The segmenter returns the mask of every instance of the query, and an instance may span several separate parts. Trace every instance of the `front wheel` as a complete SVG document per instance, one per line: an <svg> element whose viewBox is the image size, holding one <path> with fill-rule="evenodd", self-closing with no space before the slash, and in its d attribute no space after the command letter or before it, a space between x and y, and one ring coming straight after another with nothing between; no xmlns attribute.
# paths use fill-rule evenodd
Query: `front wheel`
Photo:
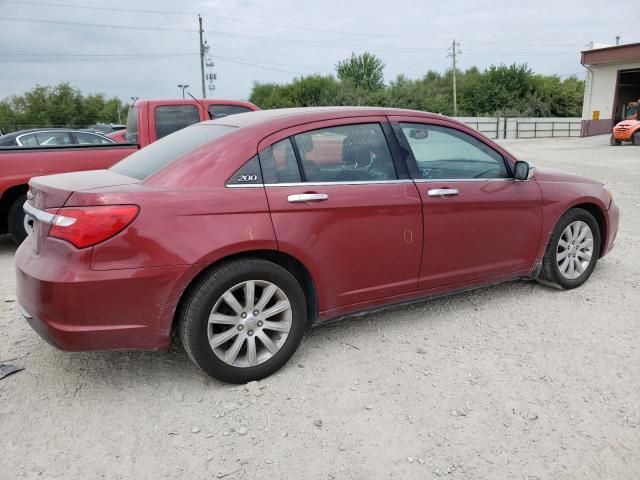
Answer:
<svg viewBox="0 0 640 480"><path fill-rule="evenodd" d="M632 144L636 146L640 146L640 132L637 132L632 135Z"/></svg>
<svg viewBox="0 0 640 480"><path fill-rule="evenodd" d="M561 289L572 289L580 286L590 277L596 265L599 254L601 239L599 227L595 219L591 213L581 208L574 208L565 213L561 218L553 231L546 249L539 278L539 282Z"/></svg>
<svg viewBox="0 0 640 480"><path fill-rule="evenodd" d="M12 238L17 244L21 244L26 238L33 228L33 219L23 211L23 206L27 199L26 193L24 194L14 201L14 202L10 208L8 216L8 226L9 232Z"/></svg>
<svg viewBox="0 0 640 480"><path fill-rule="evenodd" d="M210 376L227 383L244 383L271 375L285 364L294 353L303 335L307 322L307 308L304 294L296 278L279 265L260 259L246 259L224 264L208 273L190 295L181 312L180 336L185 350L193 362Z"/></svg>
<svg viewBox="0 0 640 480"><path fill-rule="evenodd" d="M616 139L614 135L612 134L610 138L610 145L613 146L620 146L622 142L621 141Z"/></svg>

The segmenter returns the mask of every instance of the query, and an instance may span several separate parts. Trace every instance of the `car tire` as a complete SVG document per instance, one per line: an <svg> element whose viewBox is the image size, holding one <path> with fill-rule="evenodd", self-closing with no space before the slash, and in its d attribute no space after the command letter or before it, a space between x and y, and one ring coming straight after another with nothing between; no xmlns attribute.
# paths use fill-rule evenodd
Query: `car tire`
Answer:
<svg viewBox="0 0 640 480"><path fill-rule="evenodd" d="M614 135L612 134L610 138L610 145L613 146L619 146L623 143L621 141L616 139Z"/></svg>
<svg viewBox="0 0 640 480"><path fill-rule="evenodd" d="M307 325L307 303L301 286L292 274L277 264L259 258L248 258L223 264L208 272L190 292L180 312L180 337L184 348L191 360L208 375L226 383L244 383L269 376L281 368L296 351Z"/></svg>
<svg viewBox="0 0 640 480"><path fill-rule="evenodd" d="M632 144L636 146L640 146L640 132L637 132L632 135Z"/></svg>
<svg viewBox="0 0 640 480"><path fill-rule="evenodd" d="M596 265L599 256L601 241L601 236L598 224L591 213L581 208L573 208L565 213L558 222L552 233L545 252L541 270L538 278L539 282L552 287L565 290L571 289L581 286L591 275Z"/></svg>
<svg viewBox="0 0 640 480"><path fill-rule="evenodd" d="M26 193L17 198L11 206L9 210L8 219L8 229L11 236L15 243L20 244L25 240L28 235L28 231L26 230L26 226L29 221L23 209L23 206L27 199Z"/></svg>

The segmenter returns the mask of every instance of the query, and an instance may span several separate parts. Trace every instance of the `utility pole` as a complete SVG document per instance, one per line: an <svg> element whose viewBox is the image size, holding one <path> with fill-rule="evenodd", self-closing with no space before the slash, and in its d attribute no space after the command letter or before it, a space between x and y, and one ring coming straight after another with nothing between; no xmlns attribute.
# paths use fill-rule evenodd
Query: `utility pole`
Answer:
<svg viewBox="0 0 640 480"><path fill-rule="evenodd" d="M202 99L206 98L205 83L204 62L205 50L205 46L203 42L203 32L204 34L202 23L202 17L198 14L199 28L199 35L200 57L201 83L202 89Z"/></svg>
<svg viewBox="0 0 640 480"><path fill-rule="evenodd" d="M450 48L451 52L448 56L452 57L453 71L452 69L453 81L453 117L457 116L457 96L456 73L457 66L456 61L456 56L462 53L460 49L460 43L454 39Z"/></svg>

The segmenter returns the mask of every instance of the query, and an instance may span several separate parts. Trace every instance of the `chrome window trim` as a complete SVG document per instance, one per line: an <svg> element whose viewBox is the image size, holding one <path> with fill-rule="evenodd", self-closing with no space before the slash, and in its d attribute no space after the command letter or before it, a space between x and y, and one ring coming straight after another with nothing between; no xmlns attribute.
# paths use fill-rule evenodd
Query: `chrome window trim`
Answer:
<svg viewBox="0 0 640 480"><path fill-rule="evenodd" d="M263 188L265 185L262 183L258 183L254 184L225 184L226 189L227 188Z"/></svg>
<svg viewBox="0 0 640 480"><path fill-rule="evenodd" d="M328 182L301 182L279 183L250 184L244 185L224 185L228 188L240 188L271 187L285 187L308 186L320 186L343 185L367 185L390 184L402 184L413 183L413 180L409 179L397 179L393 180L367 181L350 181Z"/></svg>
<svg viewBox="0 0 640 480"><path fill-rule="evenodd" d="M264 184L265 187L282 187L305 186L320 186L343 185L368 185L391 184L399 184L412 183L412 180L408 179L397 179L393 180L365 181L348 181L326 182L304 182L282 183Z"/></svg>
<svg viewBox="0 0 640 480"><path fill-rule="evenodd" d="M354 181L332 182L301 182L279 183L242 184L224 185L228 188L253 188L276 187L316 186L347 185L361 185L394 184L423 183L450 182L505 182L514 181L514 178L494 178L472 179L463 179L448 178L444 179L402 179L382 181Z"/></svg>

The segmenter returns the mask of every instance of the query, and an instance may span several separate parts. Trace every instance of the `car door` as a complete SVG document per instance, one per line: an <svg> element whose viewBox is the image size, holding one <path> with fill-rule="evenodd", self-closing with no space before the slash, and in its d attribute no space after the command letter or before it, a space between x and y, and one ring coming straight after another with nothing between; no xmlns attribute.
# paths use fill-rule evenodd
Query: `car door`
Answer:
<svg viewBox="0 0 640 480"><path fill-rule="evenodd" d="M301 260L309 269L315 283L320 311L325 312L347 305L372 301L416 291L422 245L422 219L420 198L413 182L408 177L400 179L386 138L395 139L384 117L362 117L306 124L268 137L259 146L259 153L271 215L279 249Z"/></svg>
<svg viewBox="0 0 640 480"><path fill-rule="evenodd" d="M436 120L428 121L411 117L390 117L394 130L405 153L411 174L414 179L423 203L424 227L424 245L419 284L420 290L476 281L529 270L532 266L541 237L541 192L535 181L513 181L510 162L492 145L470 130L456 124Z"/></svg>

